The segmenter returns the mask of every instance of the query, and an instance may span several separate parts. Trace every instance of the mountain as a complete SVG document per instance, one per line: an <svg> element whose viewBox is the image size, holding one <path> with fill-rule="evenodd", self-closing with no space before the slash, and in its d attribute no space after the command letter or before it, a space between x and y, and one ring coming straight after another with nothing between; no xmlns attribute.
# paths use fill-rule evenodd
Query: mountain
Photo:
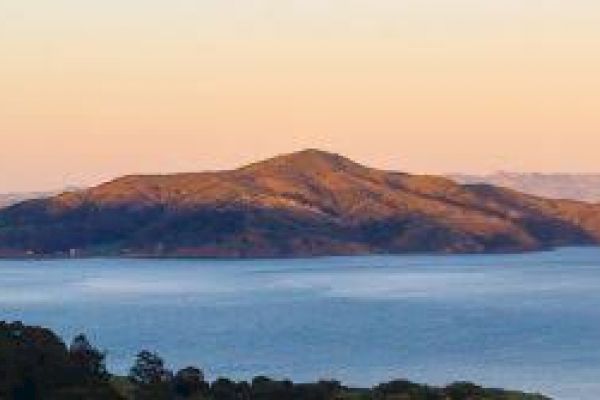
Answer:
<svg viewBox="0 0 600 400"><path fill-rule="evenodd" d="M485 183L505 187L535 195L549 198L562 199L569 199L593 202L600 202L600 174L557 174L523 173L498 172L490 175L453 175L448 177L462 183L468 184Z"/></svg>
<svg viewBox="0 0 600 400"><path fill-rule="evenodd" d="M26 200L46 197L52 195L52 193L42 192L24 192L20 193L0 193L0 208L8 207L9 206Z"/></svg>
<svg viewBox="0 0 600 400"><path fill-rule="evenodd" d="M461 252L511 252L535 250L566 245L590 245L600 243L600 206L569 200L549 200L490 185L462 185L444 177L411 175L368 168L341 156L317 150L307 150L280 156L230 171L147 176L126 176L90 189L25 202L0 210L0 254L5 256L78 254L83 255L258 257L424 252L456 253Z"/></svg>

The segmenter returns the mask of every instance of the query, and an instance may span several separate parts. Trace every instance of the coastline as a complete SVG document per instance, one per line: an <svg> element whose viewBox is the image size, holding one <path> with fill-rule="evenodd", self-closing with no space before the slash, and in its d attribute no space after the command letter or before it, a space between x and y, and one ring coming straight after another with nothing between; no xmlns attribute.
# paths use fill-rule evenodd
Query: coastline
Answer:
<svg viewBox="0 0 600 400"><path fill-rule="evenodd" d="M0 251L0 261L33 261L56 260L79 260L102 259L121 259L128 260L132 259L147 260L198 260L221 261L266 260L314 260L334 258L385 256L394 257L407 257L422 256L427 257L478 256L486 256L501 255L512 256L528 254L544 253L573 248L599 248L600 245L592 244L583 244L579 245L551 246L533 250L511 251L454 252L403 252L399 253L381 252L368 252L312 255L301 254L297 255L257 256L201 256L170 254L134 253L117 254L113 253L101 253L79 254L75 256L64 254L41 254L3 255Z"/></svg>

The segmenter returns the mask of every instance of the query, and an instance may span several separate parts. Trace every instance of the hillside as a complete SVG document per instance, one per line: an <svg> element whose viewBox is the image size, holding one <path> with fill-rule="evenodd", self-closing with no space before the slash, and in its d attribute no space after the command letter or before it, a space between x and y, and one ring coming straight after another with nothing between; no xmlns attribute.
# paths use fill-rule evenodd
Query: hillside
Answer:
<svg viewBox="0 0 600 400"><path fill-rule="evenodd" d="M552 174L530 173L519 173L499 172L494 174L484 175L453 175L449 177L460 183L469 184L483 183L510 188L519 191L543 197L558 199L570 199L591 202L600 202L600 174Z"/></svg>
<svg viewBox="0 0 600 400"><path fill-rule="evenodd" d="M9 206L27 200L38 198L42 198L51 195L51 193L43 192L23 192L21 193L0 193L0 208L8 207Z"/></svg>
<svg viewBox="0 0 600 400"><path fill-rule="evenodd" d="M304 151L281 156L230 171L153 176L129 176L86 190L18 204L0 211L0 254L5 256L78 254L87 255L259 257L421 252L510 252L536 250L555 246L596 244L600 242L600 206L574 201L548 200L489 185L461 185L443 177L411 175L368 168L341 156L316 150Z"/></svg>

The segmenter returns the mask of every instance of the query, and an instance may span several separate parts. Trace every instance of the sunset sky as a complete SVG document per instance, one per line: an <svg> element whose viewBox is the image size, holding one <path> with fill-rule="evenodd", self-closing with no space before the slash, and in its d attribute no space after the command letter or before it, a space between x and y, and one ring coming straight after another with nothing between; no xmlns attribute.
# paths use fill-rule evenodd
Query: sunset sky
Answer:
<svg viewBox="0 0 600 400"><path fill-rule="evenodd" d="M600 2L596 0L30 0L2 0L0 8L0 192L59 188L68 185L89 185L126 173L187 171L228 168L276 154L311 147L335 151L376 167L426 173L512 171L570 172L600 172Z"/></svg>

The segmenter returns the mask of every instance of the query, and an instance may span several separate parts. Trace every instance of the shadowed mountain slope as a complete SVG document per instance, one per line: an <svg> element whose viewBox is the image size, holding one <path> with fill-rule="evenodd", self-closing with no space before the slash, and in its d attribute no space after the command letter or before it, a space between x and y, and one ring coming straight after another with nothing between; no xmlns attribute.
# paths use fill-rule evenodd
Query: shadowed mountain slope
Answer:
<svg viewBox="0 0 600 400"><path fill-rule="evenodd" d="M59 192L50 193L48 192L22 192L20 193L0 193L0 209L24 201L32 199L47 197Z"/></svg>
<svg viewBox="0 0 600 400"><path fill-rule="evenodd" d="M505 252L536 250L554 246L596 244L600 242L600 206L574 201L548 200L489 185L461 185L442 177L411 175L368 168L338 155L316 150L307 150L259 162L233 171L148 176L129 176L83 191L68 193L46 199L25 202L0 211L0 255L63 254L74 249L78 254L241 257L266 256L302 256L378 253L431 252Z"/></svg>

